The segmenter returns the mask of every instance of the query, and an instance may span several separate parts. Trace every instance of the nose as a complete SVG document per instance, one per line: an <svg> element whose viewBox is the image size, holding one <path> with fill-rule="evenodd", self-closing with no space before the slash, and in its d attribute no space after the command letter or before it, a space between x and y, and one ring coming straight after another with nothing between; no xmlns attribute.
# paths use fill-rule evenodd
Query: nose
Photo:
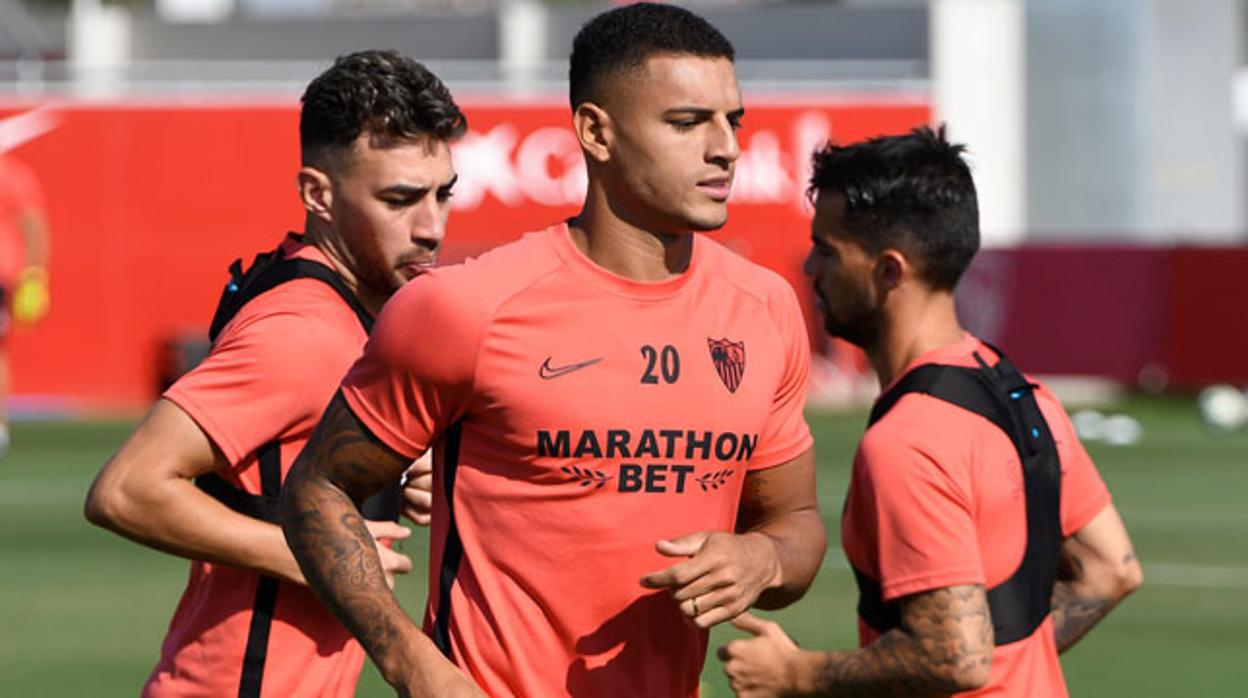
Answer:
<svg viewBox="0 0 1248 698"><path fill-rule="evenodd" d="M722 116L716 119L716 128L711 129L711 133L707 147L707 160L713 162L717 161L726 165L735 162L739 157L741 153L736 130L726 117Z"/></svg>
<svg viewBox="0 0 1248 698"><path fill-rule="evenodd" d="M439 202L435 196L426 196L419 205L415 207L414 218L411 223L411 239L414 244L429 249L436 249L445 237L450 208L448 202Z"/></svg>

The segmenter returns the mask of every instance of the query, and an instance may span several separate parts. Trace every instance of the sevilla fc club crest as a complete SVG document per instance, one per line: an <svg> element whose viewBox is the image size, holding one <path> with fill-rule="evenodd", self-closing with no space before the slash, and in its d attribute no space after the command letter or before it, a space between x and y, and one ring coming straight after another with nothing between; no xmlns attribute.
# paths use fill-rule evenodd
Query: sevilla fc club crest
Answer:
<svg viewBox="0 0 1248 698"><path fill-rule="evenodd" d="M719 376L729 391L735 393L741 382L746 365L745 347L743 342L735 342L726 338L716 340L708 337L708 347L717 372Z"/></svg>

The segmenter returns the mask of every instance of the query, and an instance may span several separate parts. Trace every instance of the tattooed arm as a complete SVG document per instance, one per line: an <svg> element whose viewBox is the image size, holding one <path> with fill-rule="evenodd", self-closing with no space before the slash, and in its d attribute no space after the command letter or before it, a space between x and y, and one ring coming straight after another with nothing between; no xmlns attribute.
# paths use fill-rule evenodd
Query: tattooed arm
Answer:
<svg viewBox="0 0 1248 698"><path fill-rule="evenodd" d="M762 621L746 613L732 623L756 636L750 639L733 641L721 648L719 656L738 696L762 697L789 695L870 696L874 697L943 695L980 688L987 681L992 662L993 630L984 588L978 584L943 588L900 598L901 627L885 633L874 642L858 650L842 652L809 652L800 650L775 623Z"/></svg>
<svg viewBox="0 0 1248 698"><path fill-rule="evenodd" d="M1142 570L1120 516L1111 504L1062 544L1058 578L1052 597L1052 615L1058 651L1063 652L1077 642L1123 598L1142 584Z"/></svg>
<svg viewBox="0 0 1248 698"><path fill-rule="evenodd" d="M357 504L399 477L410 462L369 435L338 393L333 399L309 442L292 467L281 492L282 529L306 579L324 603L360 641L385 678L405 696L480 696L476 688L447 660L400 607L386 583L373 540L358 511Z"/></svg>
<svg viewBox="0 0 1248 698"><path fill-rule="evenodd" d="M816 499L813 450L808 450L780 466L747 473L735 533L699 532L658 543L658 551L667 556L689 558L641 579L643 586L668 589L684 613L704 628L731 619L754 605L767 609L781 608L802 597L820 567L826 545L826 535Z"/></svg>

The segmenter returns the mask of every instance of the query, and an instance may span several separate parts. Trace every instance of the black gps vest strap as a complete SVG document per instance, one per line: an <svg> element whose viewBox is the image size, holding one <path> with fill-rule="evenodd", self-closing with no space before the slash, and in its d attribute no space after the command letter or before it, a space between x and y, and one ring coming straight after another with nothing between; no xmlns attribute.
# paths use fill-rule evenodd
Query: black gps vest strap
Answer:
<svg viewBox="0 0 1248 698"><path fill-rule="evenodd" d="M284 257L280 248L257 256L245 273L240 258L230 265L230 279L222 293L209 330L209 337L214 343L224 328L248 302L279 285L300 278L316 279L330 286L356 316L366 334L371 333L373 317L337 274L327 266L310 260ZM280 523L279 505L282 477L280 442L276 440L263 444L256 452L260 471L261 493L256 495L245 492L214 473L207 473L194 479L198 487L238 513L274 524ZM280 586L276 578L259 575L238 690L239 698L260 698L271 626ZM398 520L402 487L397 483L363 502L359 509L365 518L376 520Z"/></svg>
<svg viewBox="0 0 1248 698"><path fill-rule="evenodd" d="M261 575L258 579L256 592L238 691L239 698L260 698L269 638L279 588L278 579ZM263 445L257 452L260 469L262 498L276 502L280 491L281 477L280 446L276 440Z"/></svg>
<svg viewBox="0 0 1248 698"><path fill-rule="evenodd" d="M1053 437L1034 397L1034 388L995 346L1000 359L995 366L988 366L978 354L979 369L933 364L923 365L907 373L896 385L878 399L870 415L868 427L880 420L906 393L922 392L985 417L1004 432L1015 446L1023 471L1026 507L1027 536L1026 549L1020 565L1007 580L987 591L997 646L1028 638L1049 614L1062 537L1060 519L1060 463ZM880 583L855 568L859 589L858 614L868 625L881 633L900 625L899 607L895 602L883 603Z"/></svg>
<svg viewBox="0 0 1248 698"><path fill-rule="evenodd" d="M227 324L247 302L281 284L300 278L310 278L318 280L330 286L355 314L366 333L371 333L374 318L336 272L324 265L314 261L298 258L276 258L281 254L280 249L269 253L258 255L247 272L243 273L240 259L236 259L230 267L231 278L224 290L209 330L210 341L214 341Z"/></svg>
<svg viewBox="0 0 1248 698"><path fill-rule="evenodd" d="M286 282L301 278L312 278L329 285L354 313L366 334L371 333L373 317L337 273L323 264L301 258L284 258L280 248L257 256L251 266L244 272L241 259L237 259L230 265L230 279L223 292L211 324L209 337L214 342L227 324L252 299ZM281 479L280 457L275 442L263 446L256 452L261 461L261 477L276 477L271 495L264 487L258 496L241 490L215 473L204 474L195 478L197 486L233 510L256 519L277 524L280 520L278 509ZM360 510L365 518L373 520L398 520L401 503L401 488L397 483L361 503ZM270 446L278 466L273 475L265 476L264 454Z"/></svg>

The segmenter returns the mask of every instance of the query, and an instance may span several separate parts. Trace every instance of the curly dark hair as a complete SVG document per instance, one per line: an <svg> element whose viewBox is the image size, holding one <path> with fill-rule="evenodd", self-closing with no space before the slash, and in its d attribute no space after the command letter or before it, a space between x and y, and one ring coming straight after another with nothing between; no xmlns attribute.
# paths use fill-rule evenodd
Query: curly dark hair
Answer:
<svg viewBox="0 0 1248 698"><path fill-rule="evenodd" d="M916 262L921 279L937 290L952 290L979 249L980 237L976 189L968 166L962 157L966 146L948 142L943 124L936 132L924 125L905 135L879 137L844 147L829 143L813 155L813 171L807 193L812 199L821 192L836 192L845 196L845 229L867 250L875 254L886 248L898 249Z"/></svg>
<svg viewBox="0 0 1248 698"><path fill-rule="evenodd" d="M442 81L420 63L396 51L369 50L338 57L332 66L309 84L301 99L300 138L303 164L325 164L350 146L364 132L375 134L382 142L430 137L440 141L451 141L466 132L467 122Z"/></svg>
<svg viewBox="0 0 1248 698"><path fill-rule="evenodd" d="M571 107L575 110L582 102L595 100L605 77L640 67L652 55L662 53L688 54L701 57L735 59L734 48L730 41L706 20L684 8L647 2L642 2L610 10L596 16L582 27L574 39L570 58L569 81Z"/></svg>

